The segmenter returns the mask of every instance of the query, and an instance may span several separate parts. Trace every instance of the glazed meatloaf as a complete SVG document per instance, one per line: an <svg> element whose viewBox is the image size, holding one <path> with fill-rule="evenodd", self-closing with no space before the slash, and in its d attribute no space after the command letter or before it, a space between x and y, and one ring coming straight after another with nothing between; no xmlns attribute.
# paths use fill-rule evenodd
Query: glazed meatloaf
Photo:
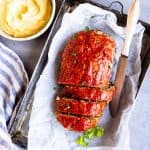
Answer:
<svg viewBox="0 0 150 150"><path fill-rule="evenodd" d="M58 112L62 112L70 114L80 115L87 116L101 116L102 112L104 109L107 103L106 101L93 102L89 101L79 100L70 98L62 97L62 98L58 96L56 99L56 108Z"/></svg>
<svg viewBox="0 0 150 150"><path fill-rule="evenodd" d="M69 41L66 45L62 53L61 60L61 64L57 83L63 85L63 88L59 95L57 96L55 101L56 109L56 116L59 122L66 128L70 130L79 131L77 132L85 131L94 127L97 125L103 113L103 111L106 106L112 98L115 87L110 84L111 72L114 54L115 46L115 41L108 35L100 31L96 30L91 30L89 31L82 31L75 34Z"/></svg>
<svg viewBox="0 0 150 150"><path fill-rule="evenodd" d="M97 87L101 88L106 87L110 84L109 83L111 76L111 69L114 53L115 47L115 43L113 39L111 37L104 33L100 31L90 30L92 31L85 32L87 31L82 31L74 35L72 39L69 41L64 49L62 56L60 73L59 74L58 83L60 84L73 85L78 85L92 87Z"/></svg>
<svg viewBox="0 0 150 150"><path fill-rule="evenodd" d="M66 128L70 130L72 130L80 132L85 131L89 129L93 128L97 125L100 118L101 117L89 117L79 116L71 115L60 113L56 113L57 118L59 122L61 122L62 125Z"/></svg>
<svg viewBox="0 0 150 150"><path fill-rule="evenodd" d="M66 84L62 90L62 91L61 95L64 96L70 97L73 98L88 100L97 101L107 101L108 104L109 102L112 98L115 88L116 87L112 86L111 85L104 89L96 88L87 87L77 86L67 86Z"/></svg>

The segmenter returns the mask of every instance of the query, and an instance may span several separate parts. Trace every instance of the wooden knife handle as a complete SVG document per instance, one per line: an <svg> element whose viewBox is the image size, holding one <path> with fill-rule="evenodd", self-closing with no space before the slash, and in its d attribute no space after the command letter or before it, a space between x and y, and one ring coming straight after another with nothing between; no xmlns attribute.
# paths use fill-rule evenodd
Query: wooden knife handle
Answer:
<svg viewBox="0 0 150 150"><path fill-rule="evenodd" d="M127 63L128 61L128 57L123 55L121 55L119 59L119 61L116 74L114 85L115 85L115 90L112 101L111 100L110 106L110 110L112 117L115 117L118 111L119 106L119 102L121 94L122 89L124 82L126 70Z"/></svg>

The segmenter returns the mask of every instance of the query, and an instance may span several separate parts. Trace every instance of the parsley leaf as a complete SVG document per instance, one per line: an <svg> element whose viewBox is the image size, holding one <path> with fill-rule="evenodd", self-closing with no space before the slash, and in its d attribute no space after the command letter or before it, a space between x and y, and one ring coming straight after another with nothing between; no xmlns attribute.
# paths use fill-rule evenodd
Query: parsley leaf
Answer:
<svg viewBox="0 0 150 150"><path fill-rule="evenodd" d="M96 129L94 128L92 129L90 129L85 132L85 137L88 139L93 139L94 138L96 133Z"/></svg>
<svg viewBox="0 0 150 150"><path fill-rule="evenodd" d="M91 19L95 17L95 16L94 15L89 18Z"/></svg>
<svg viewBox="0 0 150 150"><path fill-rule="evenodd" d="M82 135L76 139L75 142L77 144L85 147L89 145L88 144L85 140L85 139L84 135Z"/></svg>
<svg viewBox="0 0 150 150"><path fill-rule="evenodd" d="M87 130L85 133L85 137L89 139L92 139L96 137L102 137L104 134L104 129L100 127L95 127L95 128Z"/></svg>
<svg viewBox="0 0 150 150"><path fill-rule="evenodd" d="M104 134L104 128L100 127L96 127L88 130L82 135L75 140L76 144L83 146L88 146L88 141L87 143L86 138L87 140L91 140L95 138L101 138Z"/></svg>
<svg viewBox="0 0 150 150"><path fill-rule="evenodd" d="M102 137L104 134L104 128L98 127L96 127L96 131L95 136L98 137Z"/></svg>
<svg viewBox="0 0 150 150"><path fill-rule="evenodd" d="M85 28L85 31L89 31L90 29L87 25Z"/></svg>

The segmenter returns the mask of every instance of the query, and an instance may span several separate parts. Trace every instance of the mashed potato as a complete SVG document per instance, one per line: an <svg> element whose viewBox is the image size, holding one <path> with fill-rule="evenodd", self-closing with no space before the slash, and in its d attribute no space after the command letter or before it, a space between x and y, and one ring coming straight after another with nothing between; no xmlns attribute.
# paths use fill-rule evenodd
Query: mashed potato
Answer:
<svg viewBox="0 0 150 150"><path fill-rule="evenodd" d="M46 25L49 20L51 15L52 9L51 1L49 0L0 0L0 26L1 30L10 35L14 37L27 37L33 35L38 32Z"/></svg>

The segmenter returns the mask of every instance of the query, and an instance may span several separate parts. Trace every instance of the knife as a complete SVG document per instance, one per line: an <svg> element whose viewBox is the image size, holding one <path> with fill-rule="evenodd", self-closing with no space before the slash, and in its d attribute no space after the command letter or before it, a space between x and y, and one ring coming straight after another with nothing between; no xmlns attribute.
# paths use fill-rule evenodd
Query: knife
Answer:
<svg viewBox="0 0 150 150"><path fill-rule="evenodd" d="M136 28L136 26L140 13L140 9L139 2L138 0L134 0L134 1L130 8L129 9L127 20L127 23L125 39L124 45L122 50L121 55L119 58L118 67L117 65L117 70L114 83L115 87L115 91L111 102L110 105L110 110L112 117L115 117L117 114L119 107L120 98L124 82L126 70L127 65L128 61L129 50L133 35Z"/></svg>

